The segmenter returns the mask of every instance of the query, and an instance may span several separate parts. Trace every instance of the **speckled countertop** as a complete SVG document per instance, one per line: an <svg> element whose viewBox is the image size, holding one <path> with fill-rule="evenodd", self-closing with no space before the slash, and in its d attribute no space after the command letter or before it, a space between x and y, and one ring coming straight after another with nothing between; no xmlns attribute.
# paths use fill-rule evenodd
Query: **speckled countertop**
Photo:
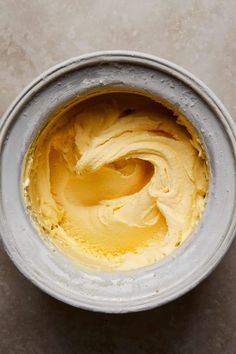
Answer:
<svg viewBox="0 0 236 354"><path fill-rule="evenodd" d="M51 0L0 0L0 113L2 114L14 98L30 81L44 70L61 61L80 54L97 50L114 49L126 49L142 51L173 61L189 70L205 82L221 99L236 121L236 4L234 0L128 0ZM140 313L124 315L103 315L75 309L51 298L33 286L14 267L1 247L0 252L0 353L9 354L64 354L71 353L90 354L94 353L117 354L121 353L152 354L236 354L236 243L234 243L227 255L211 276L195 289L180 299L155 310Z"/></svg>

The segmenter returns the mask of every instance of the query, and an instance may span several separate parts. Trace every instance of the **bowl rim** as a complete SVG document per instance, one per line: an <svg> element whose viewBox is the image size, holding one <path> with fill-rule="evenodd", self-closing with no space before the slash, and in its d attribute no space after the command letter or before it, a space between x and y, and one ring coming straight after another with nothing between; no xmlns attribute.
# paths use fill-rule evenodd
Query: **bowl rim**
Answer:
<svg viewBox="0 0 236 354"><path fill-rule="evenodd" d="M182 82L185 76L189 84L189 80L199 88L205 98L213 102L223 115L231 129L231 134L236 142L236 129L235 124L229 113L221 102L211 90L200 80L183 68L167 60L140 52L116 50L114 51L102 51L94 52L69 59L48 69L31 82L17 97L3 116L0 123L0 139L4 135L3 131L7 122L8 118L23 101L26 96L31 93L38 84L45 83L45 79L50 80L61 75L63 71L74 66L76 67L78 63L85 62L90 59L96 59L108 62L110 57L117 57L132 58L142 60L146 60L157 63L173 71L176 75L180 74ZM159 306L173 300L189 291L209 275L224 256L233 241L236 224L236 219L233 219L225 238L221 245L220 249L216 250L214 257L203 272L188 284L176 293L171 295L166 299L159 300L158 303L153 302L145 303L134 308L131 306L123 311L108 307L106 308L99 306L81 303L79 305L69 299L63 298L55 292L54 292L45 284L39 283L36 279L32 279L23 265L16 260L12 255L10 248L3 235L5 233L3 225L2 216L0 216L0 231L3 244L9 256L16 266L28 279L45 292L54 297L73 306L91 310L112 313L131 312L144 310ZM234 146L234 157L235 155L235 144ZM227 132L227 127L225 127Z"/></svg>

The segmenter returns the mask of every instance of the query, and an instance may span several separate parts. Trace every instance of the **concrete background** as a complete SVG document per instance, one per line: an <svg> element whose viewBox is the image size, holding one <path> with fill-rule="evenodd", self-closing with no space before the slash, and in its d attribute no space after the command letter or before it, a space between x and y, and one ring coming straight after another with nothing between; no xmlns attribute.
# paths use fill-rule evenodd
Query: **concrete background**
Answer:
<svg viewBox="0 0 236 354"><path fill-rule="evenodd" d="M2 114L18 93L34 78L44 70L61 61L91 51L110 49L128 49L146 52L171 60L189 70L206 83L221 99L235 120L236 113L236 0L125 0L0 0L0 113ZM93 353L124 354L128 353L143 354L236 354L236 247L235 242L227 255L212 275L198 287L180 299L155 310L127 315L103 315L75 309L51 298L30 284L15 268L1 247L0 252L0 354L36 354Z"/></svg>

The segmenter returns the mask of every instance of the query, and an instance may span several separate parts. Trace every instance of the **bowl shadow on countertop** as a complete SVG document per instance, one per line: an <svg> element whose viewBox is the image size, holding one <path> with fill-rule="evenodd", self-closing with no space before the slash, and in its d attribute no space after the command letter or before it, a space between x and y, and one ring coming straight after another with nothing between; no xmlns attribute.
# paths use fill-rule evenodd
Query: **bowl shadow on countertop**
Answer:
<svg viewBox="0 0 236 354"><path fill-rule="evenodd" d="M35 287L19 273L1 247L0 254L1 263L0 270L0 353L41 353L59 354L70 353L101 353L172 354L225 353L233 354L236 346L236 307L234 299L234 290L236 286L236 267L235 263L236 245L235 242L232 248L213 274L196 288L184 296L170 303L156 309L135 313L118 315L97 313L78 309L65 304L48 296Z"/></svg>

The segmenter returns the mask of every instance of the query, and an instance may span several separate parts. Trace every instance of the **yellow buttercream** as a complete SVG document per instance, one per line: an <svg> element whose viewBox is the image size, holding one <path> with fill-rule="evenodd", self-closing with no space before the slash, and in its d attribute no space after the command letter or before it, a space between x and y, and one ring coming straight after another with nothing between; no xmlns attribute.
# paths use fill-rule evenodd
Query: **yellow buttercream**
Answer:
<svg viewBox="0 0 236 354"><path fill-rule="evenodd" d="M202 214L204 208L208 185L208 171L206 158L195 130L185 118L179 115L176 119L171 112L154 104L132 104L132 109L124 102L111 96L92 102L79 111L74 110L72 115L64 114L44 129L33 144L26 158L24 180L24 193L27 205L40 230L67 255L83 265L101 270L129 270L152 264L173 252L186 238L194 228Z"/></svg>

